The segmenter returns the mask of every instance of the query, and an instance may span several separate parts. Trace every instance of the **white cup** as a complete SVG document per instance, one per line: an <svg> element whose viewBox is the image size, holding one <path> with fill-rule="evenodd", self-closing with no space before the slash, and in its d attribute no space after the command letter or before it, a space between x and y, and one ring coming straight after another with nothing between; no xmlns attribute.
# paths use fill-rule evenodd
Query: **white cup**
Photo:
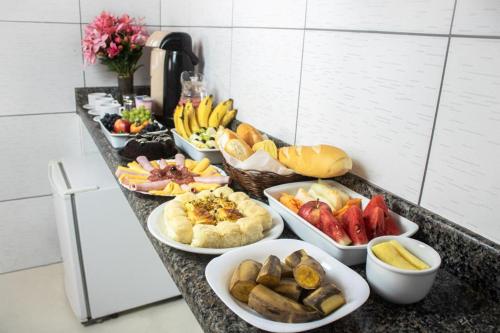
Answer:
<svg viewBox="0 0 500 333"><path fill-rule="evenodd" d="M115 101L112 101L114 102L101 104L97 106L97 111L100 117L104 117L105 113L114 114L119 114L125 109L120 104Z"/></svg>
<svg viewBox="0 0 500 333"><path fill-rule="evenodd" d="M92 106L96 104L96 100L99 98L100 98L108 96L106 93L102 92L94 92L96 93L92 93L88 94L88 104Z"/></svg>
<svg viewBox="0 0 500 333"><path fill-rule="evenodd" d="M110 103L111 102L115 101L113 97L109 95L104 96L98 97L97 97L93 105L96 106L100 104Z"/></svg>

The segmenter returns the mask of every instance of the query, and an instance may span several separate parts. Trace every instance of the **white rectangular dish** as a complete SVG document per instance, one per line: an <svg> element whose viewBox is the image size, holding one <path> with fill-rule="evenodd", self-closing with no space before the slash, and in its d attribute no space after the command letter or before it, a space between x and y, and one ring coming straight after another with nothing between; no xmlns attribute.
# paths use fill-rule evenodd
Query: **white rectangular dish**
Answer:
<svg viewBox="0 0 500 333"><path fill-rule="evenodd" d="M112 133L104 126L100 120L96 122L98 122L105 136L112 146L114 148L123 148L128 140L135 137L135 135L126 133ZM168 129L164 129L162 130L153 132L149 132L149 134L156 134L163 133L168 131Z"/></svg>
<svg viewBox="0 0 500 333"><path fill-rule="evenodd" d="M356 265L366 262L367 249L367 245L343 245L339 244L281 203L279 200L281 193L285 192L291 194L295 194L299 188L304 188L308 189L315 181L307 181L305 182L300 182L284 184L268 188L264 192L269 201L269 205L281 215L293 232L302 239L319 247L347 265ZM391 211L391 214L403 233L399 236L409 237L415 234L418 230L417 224ZM343 191L353 198L361 198L363 207L367 206L369 199L334 181L323 181Z"/></svg>
<svg viewBox="0 0 500 333"><path fill-rule="evenodd" d="M209 284L219 298L236 314L251 325L263 330L273 332L299 332L314 329L331 323L347 315L363 305L369 296L370 290L366 281L357 273L337 260L321 249L303 241L292 239L279 239L256 243L252 245L230 251L210 261L205 270L205 275ZM229 294L229 285L232 274L241 261L251 259L262 262L271 254L276 256L282 260L291 253L302 248L323 266L326 274L326 280L334 282L343 293L346 300L345 304L329 315L319 320L303 323L283 323L267 319L253 310L246 304L235 299Z"/></svg>
<svg viewBox="0 0 500 333"><path fill-rule="evenodd" d="M200 160L204 158L208 158L212 164L221 164L223 161L223 157L219 149L200 149L195 146L183 137L177 133L175 129L171 129L174 137L175 144L188 155L195 160Z"/></svg>

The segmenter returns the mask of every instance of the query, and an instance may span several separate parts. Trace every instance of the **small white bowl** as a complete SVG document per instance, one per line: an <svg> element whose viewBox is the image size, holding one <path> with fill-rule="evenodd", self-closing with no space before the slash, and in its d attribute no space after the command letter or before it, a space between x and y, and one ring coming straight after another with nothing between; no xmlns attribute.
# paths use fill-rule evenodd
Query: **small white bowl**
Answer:
<svg viewBox="0 0 500 333"><path fill-rule="evenodd" d="M177 133L175 129L170 130L173 134L174 140L176 145L194 160L201 160L204 158L208 158L212 164L222 164L223 160L223 157L219 149L202 149L197 147L183 137L178 133Z"/></svg>
<svg viewBox="0 0 500 333"><path fill-rule="evenodd" d="M367 279L373 291L388 301L399 304L409 304L417 302L423 299L429 292L433 284L441 263L441 258L438 252L428 245L417 240L405 237L397 236L383 236L371 240L368 244L367 254L366 269ZM415 271L397 268L384 262L375 256L371 249L375 245L390 240L396 240L406 248L406 249L429 265L429 269Z"/></svg>

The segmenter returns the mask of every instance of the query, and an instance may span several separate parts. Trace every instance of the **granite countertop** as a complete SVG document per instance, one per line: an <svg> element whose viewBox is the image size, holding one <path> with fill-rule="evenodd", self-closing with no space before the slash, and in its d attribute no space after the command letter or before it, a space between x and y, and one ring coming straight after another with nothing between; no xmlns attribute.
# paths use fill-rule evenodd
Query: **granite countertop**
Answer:
<svg viewBox="0 0 500 333"><path fill-rule="evenodd" d="M327 326L314 330L314 332L403 332L497 332L500 326L500 307L496 293L482 290L475 281L472 285L468 280L459 278L454 270L441 268L438 273L435 283L429 295L422 301L413 305L400 306L389 303L373 293L362 307L345 317ZM207 283L204 273L206 266L213 256L195 254L181 251L160 243L148 232L146 222L151 211L168 199L148 196L132 192L122 188L124 194L129 202L144 230L191 310L205 332L256 332L260 330L248 324L232 312L215 294ZM83 99L91 89L77 88L77 113L91 135L108 166L114 172L117 166L125 163L104 136L99 127L81 106L87 102ZM286 226L282 238L298 238ZM365 278L364 264L351 267ZM498 256L491 266L494 273L498 272ZM493 289L498 288L498 274L490 280L497 284ZM426 241L429 236L418 237L419 233L417 237Z"/></svg>

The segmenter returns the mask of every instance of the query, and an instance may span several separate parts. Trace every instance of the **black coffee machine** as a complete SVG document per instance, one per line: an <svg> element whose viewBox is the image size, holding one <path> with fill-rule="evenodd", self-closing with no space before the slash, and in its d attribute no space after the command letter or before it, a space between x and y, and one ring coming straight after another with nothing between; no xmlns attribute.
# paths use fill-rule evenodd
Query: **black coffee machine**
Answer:
<svg viewBox="0 0 500 333"><path fill-rule="evenodd" d="M157 119L169 128L173 128L173 112L178 103L182 88L180 79L182 71L193 71L194 67L199 61L197 57L192 50L192 41L189 34L180 32L176 32L156 31L147 40L146 45L153 48L151 54L150 74L151 78L151 96L153 100L153 113Z"/></svg>

